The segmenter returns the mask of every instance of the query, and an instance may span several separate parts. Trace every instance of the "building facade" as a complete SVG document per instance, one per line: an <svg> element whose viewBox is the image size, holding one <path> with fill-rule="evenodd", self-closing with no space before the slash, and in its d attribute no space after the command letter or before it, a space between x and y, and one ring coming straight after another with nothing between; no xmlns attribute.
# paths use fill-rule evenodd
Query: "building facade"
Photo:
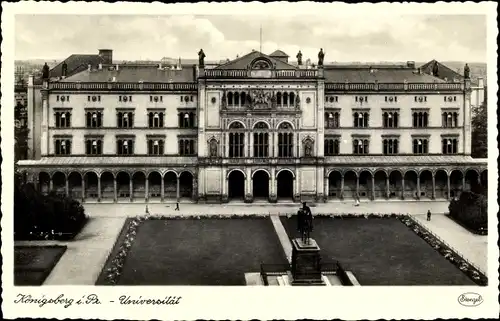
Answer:
<svg viewBox="0 0 500 321"><path fill-rule="evenodd" d="M33 127L39 127L40 135L33 138L40 147L41 158L19 162L19 168L44 192L53 191L87 201L111 202L189 200L199 202L226 202L234 200L247 202L324 201L358 198L365 199L447 199L458 195L461 191L487 185L487 161L471 158L471 87L469 77L460 82L448 82L417 70L413 62L400 66L323 66L322 61L315 67L289 63L287 55L279 50L269 56L254 50L246 55L212 68L205 68L203 55L197 65L175 67L107 64L89 65L87 70L59 79L44 79L41 92L41 109L34 112Z"/></svg>

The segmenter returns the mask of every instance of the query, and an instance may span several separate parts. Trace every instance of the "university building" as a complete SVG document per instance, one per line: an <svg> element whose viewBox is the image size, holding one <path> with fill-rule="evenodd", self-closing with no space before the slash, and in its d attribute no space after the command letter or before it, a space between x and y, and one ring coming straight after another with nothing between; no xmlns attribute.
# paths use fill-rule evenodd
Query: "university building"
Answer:
<svg viewBox="0 0 500 321"><path fill-rule="evenodd" d="M29 107L28 124L33 129L32 146L39 149L40 157L19 162L19 168L44 194L53 191L86 201L99 202L156 202L182 200L200 202L224 202L233 201L256 202L309 201L322 202L359 197L366 200L385 199L448 199L474 187L487 185L487 160L471 158L471 86L468 72L459 80L445 80L422 71L412 62L402 65L324 65L322 55L316 65L288 61L289 56L279 50L269 55L254 51L231 61L207 68L202 50L197 64L169 66L113 63L112 50L105 50L97 64L88 64L87 68L70 74L66 61L57 67L62 76L52 78L46 69L41 88L40 107ZM36 80L30 76L28 87L28 104L35 100Z"/></svg>

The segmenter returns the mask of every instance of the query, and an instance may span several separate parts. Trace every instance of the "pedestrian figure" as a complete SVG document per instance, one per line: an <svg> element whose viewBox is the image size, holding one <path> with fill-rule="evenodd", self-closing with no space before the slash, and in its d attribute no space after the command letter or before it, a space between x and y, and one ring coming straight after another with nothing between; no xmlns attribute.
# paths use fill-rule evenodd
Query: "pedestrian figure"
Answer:
<svg viewBox="0 0 500 321"><path fill-rule="evenodd" d="M355 197L355 206L359 206L360 205L359 196L356 192Z"/></svg>
<svg viewBox="0 0 500 321"><path fill-rule="evenodd" d="M149 214L148 204L147 206L146 204L145 213L148 214Z"/></svg>
<svg viewBox="0 0 500 321"><path fill-rule="evenodd" d="M431 221L431 214L430 210L428 210L427 215L427 221Z"/></svg>
<svg viewBox="0 0 500 321"><path fill-rule="evenodd" d="M178 202L177 200L176 205L175 211L179 211L180 210L179 207L179 200Z"/></svg>

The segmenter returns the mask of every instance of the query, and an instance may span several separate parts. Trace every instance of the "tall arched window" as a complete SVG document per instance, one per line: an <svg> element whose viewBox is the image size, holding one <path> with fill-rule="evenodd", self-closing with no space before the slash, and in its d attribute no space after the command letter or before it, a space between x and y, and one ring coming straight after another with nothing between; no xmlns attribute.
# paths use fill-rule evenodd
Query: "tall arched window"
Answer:
<svg viewBox="0 0 500 321"><path fill-rule="evenodd" d="M245 137L244 133L245 129L243 125L239 122L233 122L229 127L229 155L227 155L231 158L238 157L244 157Z"/></svg>
<svg viewBox="0 0 500 321"><path fill-rule="evenodd" d="M290 123L284 122L279 125L278 130L278 157L293 157L294 155L293 148L294 150L294 144L293 140L294 136L293 132L293 128Z"/></svg>
<svg viewBox="0 0 500 321"><path fill-rule="evenodd" d="M228 105L232 105L234 104L233 97L233 93L231 92L229 92L227 96L227 103Z"/></svg>
<svg viewBox="0 0 500 321"><path fill-rule="evenodd" d="M292 106L295 105L295 95L292 91L289 96L290 105Z"/></svg>
<svg viewBox="0 0 500 321"><path fill-rule="evenodd" d="M340 123L340 117L339 112L325 112L324 118L325 124L325 128L338 128Z"/></svg>
<svg viewBox="0 0 500 321"><path fill-rule="evenodd" d="M253 157L269 157L269 128L267 124L263 122L259 122L254 126L253 141Z"/></svg>
<svg viewBox="0 0 500 321"><path fill-rule="evenodd" d="M282 96L281 92L278 92L276 96L277 101L277 105L280 106L282 105Z"/></svg>
<svg viewBox="0 0 500 321"><path fill-rule="evenodd" d="M383 154L385 155L398 154L398 139L396 138L392 138L388 139L384 139L383 142Z"/></svg>

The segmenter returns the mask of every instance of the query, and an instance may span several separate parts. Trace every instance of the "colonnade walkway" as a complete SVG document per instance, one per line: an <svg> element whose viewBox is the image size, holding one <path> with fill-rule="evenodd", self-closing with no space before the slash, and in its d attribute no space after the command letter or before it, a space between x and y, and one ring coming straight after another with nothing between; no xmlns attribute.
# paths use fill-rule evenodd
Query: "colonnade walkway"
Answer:
<svg viewBox="0 0 500 321"><path fill-rule="evenodd" d="M67 245L68 248L43 285L94 285L109 255L127 217L145 213L146 203L108 204L97 203L84 205L87 213L91 218L80 234L72 242L42 241L16 241L15 245ZM378 213L383 214L398 213L411 214L425 226L452 246L466 258L485 272L487 263L487 237L474 235L443 215L447 212L448 202L432 201L371 201L361 202L359 206L354 206L354 201L310 204L314 214L328 214L355 213L359 214ZM291 203L284 203L272 204L266 203L249 205L244 203L214 204L180 204L180 210L175 212L175 204L148 204L148 211L152 214L160 214L168 216L183 215L188 216L250 214L269 214L274 215L295 213L301 204ZM429 209L433 214L432 221L427 222L424 215ZM285 250L289 256L290 249L286 245Z"/></svg>

